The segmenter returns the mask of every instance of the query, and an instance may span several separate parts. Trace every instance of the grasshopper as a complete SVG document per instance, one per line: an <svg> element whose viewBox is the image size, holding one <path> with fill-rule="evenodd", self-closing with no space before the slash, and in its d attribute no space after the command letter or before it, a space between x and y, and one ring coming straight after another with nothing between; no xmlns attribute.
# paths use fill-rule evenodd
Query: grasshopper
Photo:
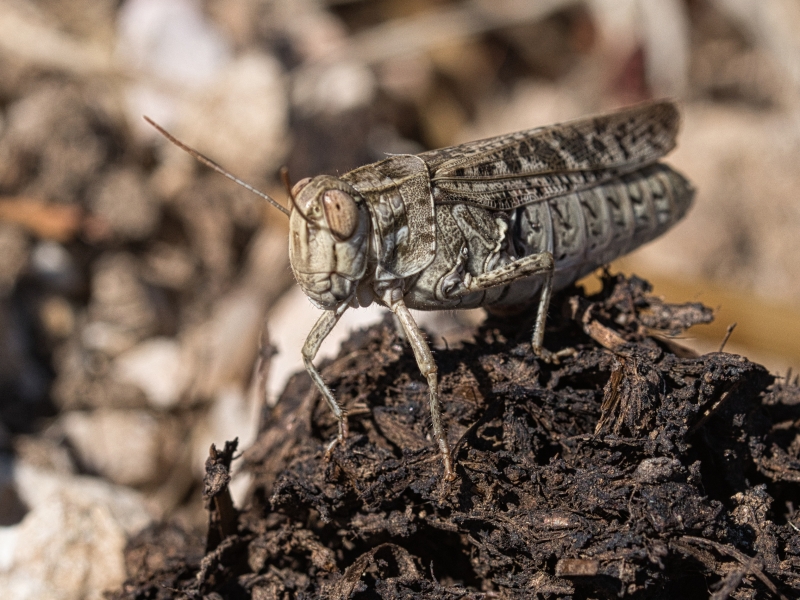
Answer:
<svg viewBox="0 0 800 600"><path fill-rule="evenodd" d="M433 432L442 456L445 480L455 479L451 453L442 422L436 364L424 336L408 309L443 310L480 307L506 310L539 301L531 343L535 354L545 361L557 362L566 352L553 353L542 347L546 316L551 295L599 267L662 234L686 214L695 193L689 181L658 159L674 148L680 115L674 103L664 101L641 104L618 112L500 136L414 155L394 155L336 177L323 174L291 185L283 172L291 203L289 209L230 174L214 162L181 143L150 120L161 133L202 162L262 197L290 217L289 251L294 277L313 304L324 311L301 349L305 367L338 421L338 433L325 455L348 436L347 412L324 382L313 361L322 343L346 310L378 303L393 312L410 344L422 375L427 379Z"/></svg>

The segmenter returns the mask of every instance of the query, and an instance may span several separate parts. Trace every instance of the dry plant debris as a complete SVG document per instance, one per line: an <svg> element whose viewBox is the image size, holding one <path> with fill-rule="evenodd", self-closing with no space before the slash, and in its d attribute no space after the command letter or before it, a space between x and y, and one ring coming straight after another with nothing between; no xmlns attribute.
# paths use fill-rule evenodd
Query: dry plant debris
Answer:
<svg viewBox="0 0 800 600"><path fill-rule="evenodd" d="M648 295L650 287L641 279L605 275L603 289L591 297L574 288L557 299L547 338L550 347L574 346L579 352L559 366L536 361L530 350L527 322L489 318L472 343L438 353L446 420L457 464L457 481L442 481L442 465L431 439L425 385L413 367L413 356L396 334L390 320L353 336L323 373L350 411L352 436L325 461L324 445L335 433L335 421L304 373L293 377L254 445L244 452L244 466L254 476L249 505L220 536L227 512L212 508L207 548L175 527L161 525L143 532L128 547L129 580L112 598L595 598L796 598L800 589L800 486L800 387L741 357L721 352L694 357L665 336L711 318L710 310L698 304L670 305ZM229 445L222 454L212 449L208 477L220 483L233 451ZM227 506L216 484L213 506ZM600 344L612 338L622 343L611 352Z"/></svg>

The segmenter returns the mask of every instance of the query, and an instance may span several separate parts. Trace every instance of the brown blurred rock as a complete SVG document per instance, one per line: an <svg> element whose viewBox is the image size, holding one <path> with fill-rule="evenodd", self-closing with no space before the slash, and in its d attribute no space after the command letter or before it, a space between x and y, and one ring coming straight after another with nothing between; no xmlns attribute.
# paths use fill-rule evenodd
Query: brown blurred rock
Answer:
<svg viewBox="0 0 800 600"><path fill-rule="evenodd" d="M53 361L57 374L51 390L52 401L62 410L70 410L99 407L138 408L146 406L147 402L144 392L133 384L116 381L112 376L112 361L104 352L84 347L79 336L74 336L55 350Z"/></svg>
<svg viewBox="0 0 800 600"><path fill-rule="evenodd" d="M82 331L82 341L88 347L105 352L112 356L126 349L145 337L157 331L158 317L150 296L138 276L138 263L132 255L124 253L106 255L97 261L91 284L91 300L86 313L91 321Z"/></svg>
<svg viewBox="0 0 800 600"><path fill-rule="evenodd" d="M69 450L63 442L63 434L56 425L37 435L19 435L14 438L13 444L15 459L31 467L56 474L65 475L77 474L77 468Z"/></svg>
<svg viewBox="0 0 800 600"><path fill-rule="evenodd" d="M7 125L0 140L0 185L15 189L18 194L62 202L79 202L81 192L92 179L113 157L117 142L111 122L97 102L83 94L77 86L60 83L44 83L31 93L11 105L7 111Z"/></svg>
<svg viewBox="0 0 800 600"><path fill-rule="evenodd" d="M195 258L189 253L187 249L181 246L155 241L150 247L147 253L143 258L142 271L142 276L148 283L166 288L182 289L187 287L195 273Z"/></svg>
<svg viewBox="0 0 800 600"><path fill-rule="evenodd" d="M7 296L15 284L19 275L27 265L29 254L30 241L21 228L15 225L0 223L0 297Z"/></svg>
<svg viewBox="0 0 800 600"><path fill-rule="evenodd" d="M0 222L17 225L23 228L32 235L48 240L63 242L73 240L80 229L82 217L80 209L74 205L59 205L45 202L38 199L21 196L16 197L0 198Z"/></svg>
<svg viewBox="0 0 800 600"><path fill-rule="evenodd" d="M696 202L688 218L662 239L642 249L636 257L656 269L676 276L715 280L746 288L763 297L795 304L800 296L800 266L795 258L800 255L800 239L796 234L800 225L800 208L796 200L796 190L800 188L800 176L796 162L800 139L794 115L781 110L761 111L749 107L697 104L686 107L683 128L678 147L670 159L680 170L689 174L698 191Z"/></svg>
<svg viewBox="0 0 800 600"><path fill-rule="evenodd" d="M146 187L143 174L132 168L110 170L95 186L91 198L91 209L96 215L105 220L115 237L124 240L139 240L153 234L159 220L159 207L153 195Z"/></svg>
<svg viewBox="0 0 800 600"><path fill-rule="evenodd" d="M58 296L53 296L45 300L39 307L39 320L47 335L53 339L62 339L67 337L73 333L75 326L75 317L74 312L70 304L65 298Z"/></svg>

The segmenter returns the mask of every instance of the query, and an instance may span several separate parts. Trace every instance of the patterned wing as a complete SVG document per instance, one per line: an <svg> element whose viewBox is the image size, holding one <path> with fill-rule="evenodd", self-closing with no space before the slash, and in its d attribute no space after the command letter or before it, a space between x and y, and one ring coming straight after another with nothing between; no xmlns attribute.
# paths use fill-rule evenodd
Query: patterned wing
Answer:
<svg viewBox="0 0 800 600"><path fill-rule="evenodd" d="M614 113L496 137L418 155L429 167L435 203L467 203L494 210L506 210L591 187L654 162L674 148L679 124L679 114L676 106L668 101L640 104Z"/></svg>

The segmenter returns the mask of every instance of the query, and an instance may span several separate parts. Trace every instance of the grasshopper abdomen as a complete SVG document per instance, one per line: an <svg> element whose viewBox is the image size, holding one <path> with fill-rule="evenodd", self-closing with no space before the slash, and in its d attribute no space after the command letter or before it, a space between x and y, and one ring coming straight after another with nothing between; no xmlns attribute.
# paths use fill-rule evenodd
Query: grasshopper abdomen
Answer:
<svg viewBox="0 0 800 600"><path fill-rule="evenodd" d="M686 179L667 165L656 163L590 188L542 201L531 202L508 211L496 211L467 204L436 205L437 245L435 258L410 284L404 299L409 307L424 310L435 310L444 308L505 307L530 304L540 293L544 277L535 275L514 280L504 285L465 294L459 292L473 279L521 259L543 253L551 253L554 263L552 287L556 292L599 267L657 237L683 217L691 204L694 190Z"/></svg>
<svg viewBox="0 0 800 600"><path fill-rule="evenodd" d="M540 252L552 252L555 264L553 290L559 290L601 266L658 237L684 216L693 201L694 189L682 175L664 164L657 163L591 188L535 204L518 207L513 215L514 246L519 258Z"/></svg>

